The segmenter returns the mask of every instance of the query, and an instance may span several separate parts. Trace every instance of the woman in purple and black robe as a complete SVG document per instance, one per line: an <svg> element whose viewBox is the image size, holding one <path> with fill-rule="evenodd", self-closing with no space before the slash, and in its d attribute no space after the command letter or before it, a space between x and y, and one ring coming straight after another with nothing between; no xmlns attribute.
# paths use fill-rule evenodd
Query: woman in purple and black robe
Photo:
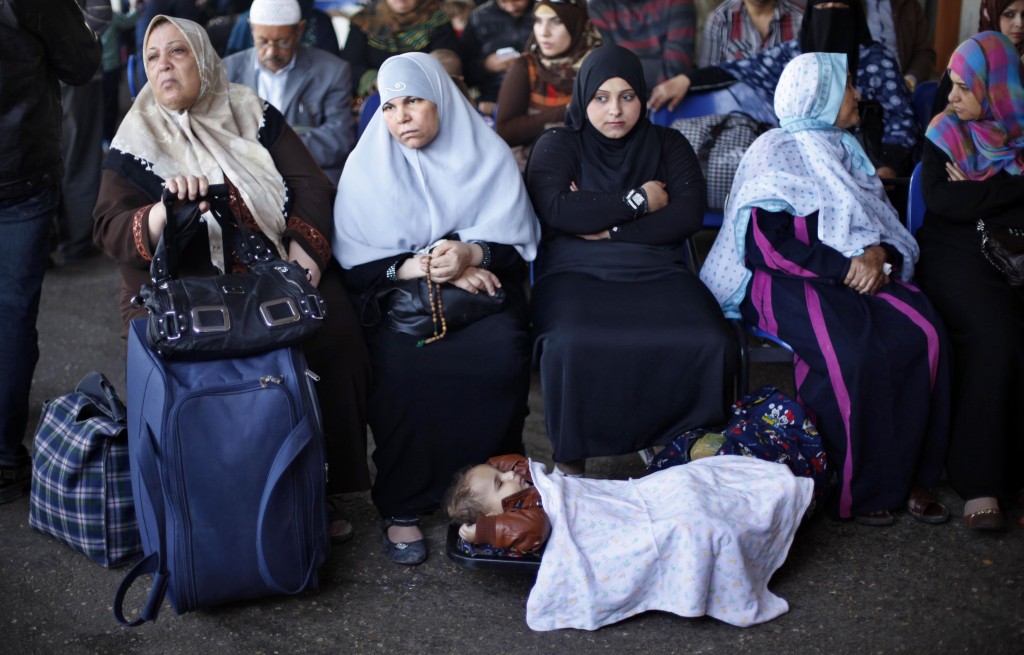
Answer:
<svg viewBox="0 0 1024 655"><path fill-rule="evenodd" d="M833 515L870 525L892 524L892 510L905 504L912 517L930 524L948 520L949 512L927 489L939 481L948 438L949 377L944 329L926 297L909 282L918 253L916 242L899 221L865 152L845 129L857 123L859 94L849 82L846 54L810 53L795 58L784 70L774 99L781 126L759 137L744 156L735 179L722 228L701 275L729 316L738 316L789 343L794 351L795 386L799 401L808 409L824 440L827 455L841 479L829 505Z"/></svg>

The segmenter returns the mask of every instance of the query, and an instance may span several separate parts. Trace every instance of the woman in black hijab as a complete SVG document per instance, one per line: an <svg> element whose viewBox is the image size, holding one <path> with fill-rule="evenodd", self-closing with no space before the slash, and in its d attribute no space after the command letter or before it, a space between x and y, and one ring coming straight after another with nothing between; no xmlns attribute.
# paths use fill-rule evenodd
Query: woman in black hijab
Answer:
<svg viewBox="0 0 1024 655"><path fill-rule="evenodd" d="M686 429L723 422L737 356L735 339L714 298L686 264L685 241L700 228L705 207L704 177L690 143L677 131L652 125L647 118L647 93L640 59L622 47L608 44L591 52L576 78L565 127L552 129L537 139L527 169L527 187L544 231L533 290L534 356L540 367L547 427L559 469L570 474L582 473L588 457L619 455L666 443Z"/></svg>

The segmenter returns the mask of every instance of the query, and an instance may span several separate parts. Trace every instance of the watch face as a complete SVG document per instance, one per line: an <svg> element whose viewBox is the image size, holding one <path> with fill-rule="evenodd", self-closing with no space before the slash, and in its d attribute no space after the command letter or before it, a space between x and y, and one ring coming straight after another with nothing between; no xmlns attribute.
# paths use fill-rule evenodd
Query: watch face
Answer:
<svg viewBox="0 0 1024 655"><path fill-rule="evenodd" d="M628 201L631 206L635 209L641 206L643 202L643 195L638 192L632 192L628 197Z"/></svg>

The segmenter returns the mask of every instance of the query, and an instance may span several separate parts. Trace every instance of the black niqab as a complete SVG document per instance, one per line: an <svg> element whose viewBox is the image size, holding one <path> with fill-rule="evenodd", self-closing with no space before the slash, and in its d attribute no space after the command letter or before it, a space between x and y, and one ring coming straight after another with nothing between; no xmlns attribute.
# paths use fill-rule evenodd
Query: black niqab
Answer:
<svg viewBox="0 0 1024 655"><path fill-rule="evenodd" d="M848 67L854 84L856 84L859 61L859 47L869 45L873 42L862 4L859 0L843 2L846 8L822 8L816 6L832 0L810 0L807 4L802 23L799 40L802 53L818 52L845 53L848 58Z"/></svg>

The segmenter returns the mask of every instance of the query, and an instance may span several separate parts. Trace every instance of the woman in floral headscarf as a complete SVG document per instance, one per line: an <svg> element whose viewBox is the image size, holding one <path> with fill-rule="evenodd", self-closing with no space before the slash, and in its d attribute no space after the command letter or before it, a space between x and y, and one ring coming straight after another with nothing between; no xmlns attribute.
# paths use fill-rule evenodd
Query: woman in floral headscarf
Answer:
<svg viewBox="0 0 1024 655"><path fill-rule="evenodd" d="M496 125L497 133L511 146L528 146L549 127L563 124L572 93L574 79L585 57L601 43L600 37L590 21L584 0L572 0L557 2L542 0L534 5L534 27L523 54L510 68L499 92Z"/></svg>
<svg viewBox="0 0 1024 655"><path fill-rule="evenodd" d="M810 53L798 56L785 67L774 97L781 127L758 137L740 163L727 206L724 224L700 275L730 316L740 316L793 346L797 397L815 419L831 464L840 475L840 487L829 506L834 515L869 525L888 525L894 521L890 511L904 504L914 518L927 523L942 523L950 514L926 489L939 481L947 438L949 389L943 328L924 294L909 284L917 254L916 242L899 221L866 154L846 128L857 123L859 95L850 82L846 54Z"/></svg>
<svg viewBox="0 0 1024 655"><path fill-rule="evenodd" d="M989 225L1024 228L1024 93L1021 62L1013 43L1001 33L983 32L960 45L949 60L949 76L953 83L947 110L935 117L928 128L922 159L922 191L928 209L920 232L921 256L918 278L948 326L952 347L954 378L951 446L946 466L951 485L966 501L964 519L969 527L982 530L1002 528L1005 524L998 497L1016 492L1016 503L1024 505L1024 441L1015 410L1024 392L1024 289L1012 285L983 255L976 223L981 218Z"/></svg>
<svg viewBox="0 0 1024 655"><path fill-rule="evenodd" d="M357 81L357 95L364 97L373 92L378 69L388 57L407 52L431 52L442 48L460 52L459 41L448 16L441 7L440 0L375 0L352 17L346 42L341 56L353 67L353 79Z"/></svg>

